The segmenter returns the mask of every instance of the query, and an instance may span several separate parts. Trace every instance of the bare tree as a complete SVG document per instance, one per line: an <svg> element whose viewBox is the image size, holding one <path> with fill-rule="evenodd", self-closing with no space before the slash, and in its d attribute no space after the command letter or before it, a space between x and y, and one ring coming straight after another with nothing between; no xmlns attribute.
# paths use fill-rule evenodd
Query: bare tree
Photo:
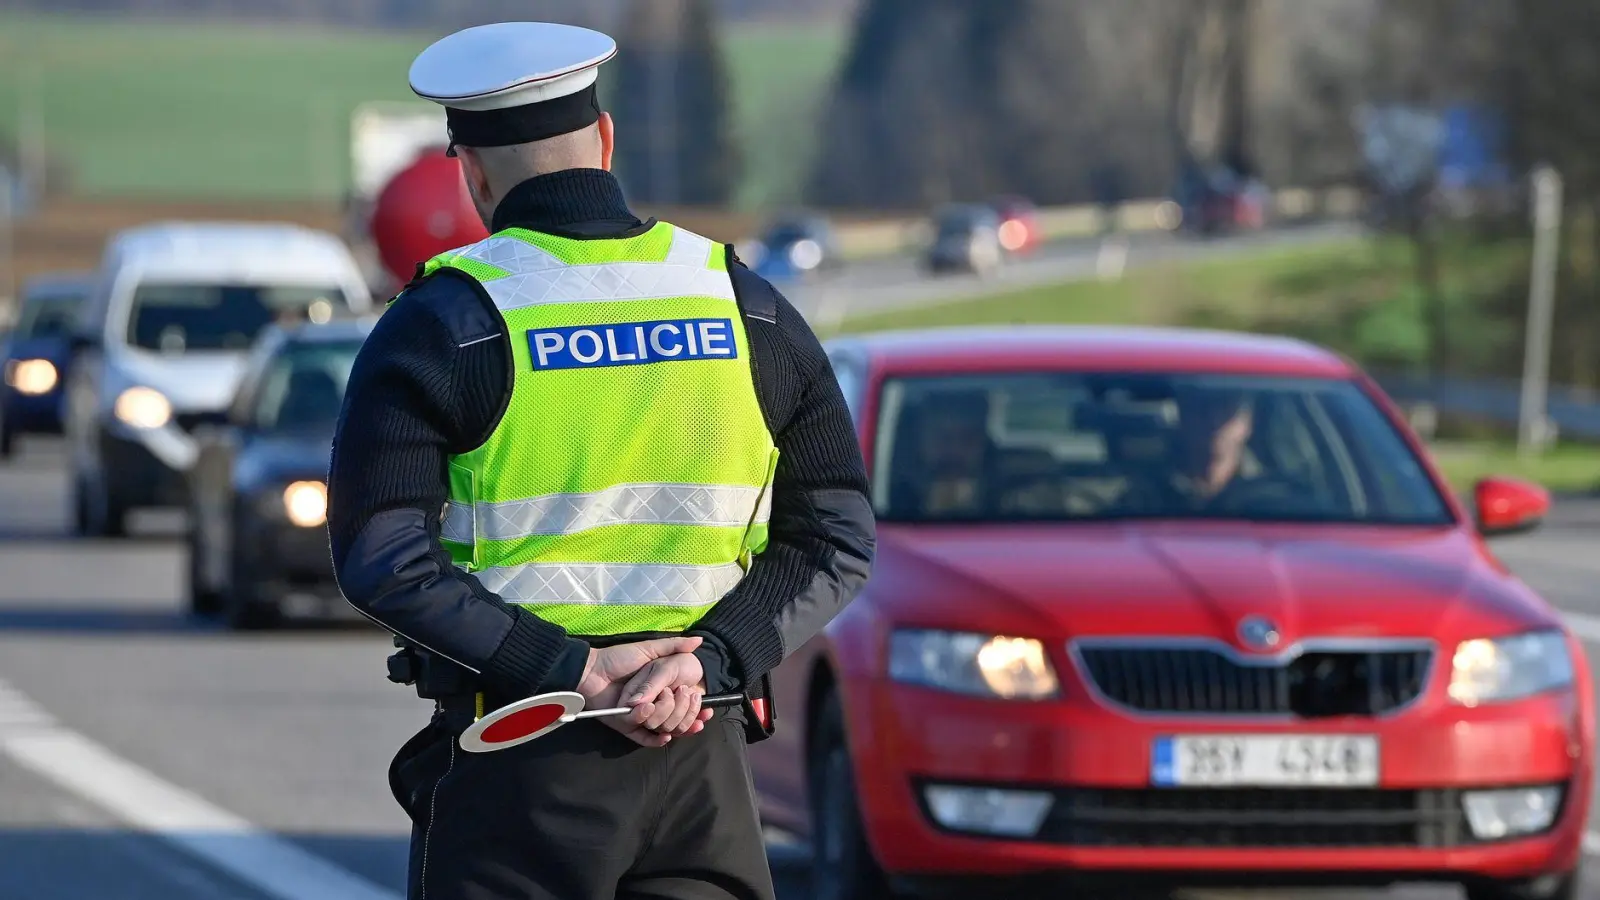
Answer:
<svg viewBox="0 0 1600 900"><path fill-rule="evenodd" d="M619 31L619 54L604 76L611 80L610 104L626 139L619 140L617 168L638 200L673 205L725 205L731 198L740 176L740 159L732 132L727 74L708 0L635 0Z"/></svg>

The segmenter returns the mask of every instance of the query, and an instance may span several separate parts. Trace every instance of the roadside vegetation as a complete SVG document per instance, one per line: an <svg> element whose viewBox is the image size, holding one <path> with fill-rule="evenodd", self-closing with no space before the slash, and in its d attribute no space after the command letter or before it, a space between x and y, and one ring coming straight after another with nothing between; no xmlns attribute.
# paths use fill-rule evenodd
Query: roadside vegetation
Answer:
<svg viewBox="0 0 1600 900"><path fill-rule="evenodd" d="M1119 280L1068 282L968 299L925 308L845 318L842 332L965 325L1072 323L1202 327L1290 335L1339 351L1376 373L1414 374L1429 370L1431 349L1424 300L1415 283L1412 246L1402 237L1382 237L1303 245L1250 255L1131 269ZM1528 259L1526 241L1459 234L1440 241L1441 295L1447 311L1451 374L1513 378L1520 376ZM1457 489L1467 491L1477 478L1493 473L1533 479L1561 492L1600 489L1600 447L1568 441L1531 460L1518 459L1505 434L1483 423L1444 421L1437 432L1440 464ZM1580 333L1562 333L1559 314L1553 374L1558 383L1594 371ZM1569 260L1569 268L1585 269L1589 259Z"/></svg>

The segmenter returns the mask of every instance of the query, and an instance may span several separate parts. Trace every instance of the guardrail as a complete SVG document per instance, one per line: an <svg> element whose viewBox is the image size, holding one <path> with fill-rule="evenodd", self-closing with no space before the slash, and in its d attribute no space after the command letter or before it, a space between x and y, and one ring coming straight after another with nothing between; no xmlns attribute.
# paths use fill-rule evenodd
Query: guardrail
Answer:
<svg viewBox="0 0 1600 900"><path fill-rule="evenodd" d="M1521 402L1520 383L1514 379L1437 377L1375 372L1372 376L1397 403L1410 407L1425 406L1440 414L1464 417L1514 428L1518 422ZM1600 439L1600 393L1552 384L1548 390L1546 415L1558 435L1593 440Z"/></svg>
<svg viewBox="0 0 1600 900"><path fill-rule="evenodd" d="M923 216L841 224L834 229L842 257L849 261L894 254L915 246L926 239L927 221ZM1336 187L1326 189L1286 188L1273 191L1268 206L1273 221L1288 222L1316 218L1348 219L1359 215L1363 202L1361 190L1349 187ZM1040 208L1037 214L1042 239L1047 241L1096 235L1106 231L1103 207L1091 204ZM1115 208L1112 230L1127 232L1171 231L1183 224L1179 205L1169 198L1129 200Z"/></svg>

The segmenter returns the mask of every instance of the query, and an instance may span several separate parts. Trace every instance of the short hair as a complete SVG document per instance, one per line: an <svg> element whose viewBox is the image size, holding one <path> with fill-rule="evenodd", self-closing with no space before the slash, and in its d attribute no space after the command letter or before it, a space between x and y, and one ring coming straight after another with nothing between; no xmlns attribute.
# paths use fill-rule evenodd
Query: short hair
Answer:
<svg viewBox="0 0 1600 900"><path fill-rule="evenodd" d="M1241 414L1253 412L1253 395L1248 391L1232 388L1191 388L1178 392L1177 399L1181 425L1194 424L1206 429L1216 428L1232 420Z"/></svg>

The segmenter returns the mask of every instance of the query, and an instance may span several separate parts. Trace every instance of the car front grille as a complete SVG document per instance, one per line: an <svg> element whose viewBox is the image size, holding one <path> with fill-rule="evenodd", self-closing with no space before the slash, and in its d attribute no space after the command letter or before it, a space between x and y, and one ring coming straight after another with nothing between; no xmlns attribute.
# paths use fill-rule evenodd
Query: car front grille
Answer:
<svg viewBox="0 0 1600 900"><path fill-rule="evenodd" d="M1477 842L1469 827L1456 789L1305 789L1061 789L1036 839L1045 843L1106 847L1278 848L1347 847L1448 848Z"/></svg>
<svg viewBox="0 0 1600 900"><path fill-rule="evenodd" d="M173 421L176 426L186 433L192 433L202 425L218 426L228 424L228 414L224 411L205 411L203 412L181 412L174 414Z"/></svg>
<svg viewBox="0 0 1600 900"><path fill-rule="evenodd" d="M1411 646L1402 649L1308 650L1288 659L1246 659L1220 646L1101 646L1079 644L1075 649L1083 675L1108 702L1138 712L1216 715L1292 715L1307 718L1348 715L1382 715L1414 702L1425 686L1433 653L1430 648Z"/></svg>

